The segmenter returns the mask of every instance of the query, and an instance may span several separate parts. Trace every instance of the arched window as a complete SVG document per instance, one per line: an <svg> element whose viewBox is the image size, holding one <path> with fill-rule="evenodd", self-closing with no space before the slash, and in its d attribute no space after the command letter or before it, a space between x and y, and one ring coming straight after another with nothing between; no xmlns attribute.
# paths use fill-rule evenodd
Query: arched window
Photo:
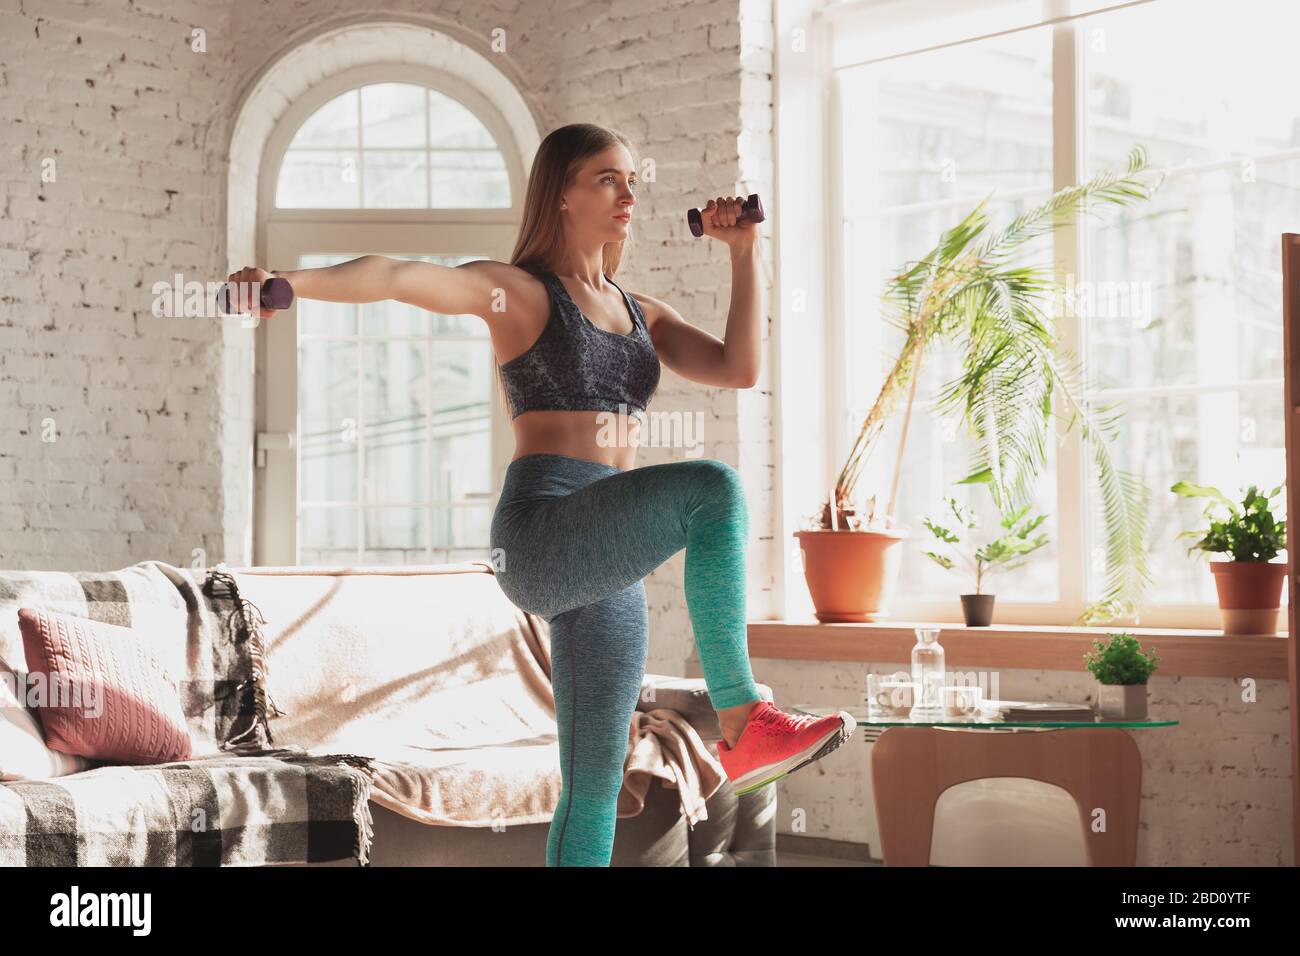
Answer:
<svg viewBox="0 0 1300 956"><path fill-rule="evenodd" d="M265 357L259 400L264 402L266 435L294 434L293 453L267 456L258 539L259 563L321 565L442 563L487 557L491 511L512 443L508 419L495 397L491 343L481 317L433 314L393 300L356 304L299 299L291 310L264 323ZM508 259L517 227L523 182L522 165L510 129L490 102L463 81L430 68L397 64L355 68L318 85L288 108L268 144L258 193L264 217L267 269L321 268L371 253L454 265L480 258Z"/></svg>
<svg viewBox="0 0 1300 956"><path fill-rule="evenodd" d="M318 109L297 131L282 160L276 190L276 208L508 208L511 204L510 183L502 151L483 122L462 103L435 89L411 83L374 83L347 91Z"/></svg>

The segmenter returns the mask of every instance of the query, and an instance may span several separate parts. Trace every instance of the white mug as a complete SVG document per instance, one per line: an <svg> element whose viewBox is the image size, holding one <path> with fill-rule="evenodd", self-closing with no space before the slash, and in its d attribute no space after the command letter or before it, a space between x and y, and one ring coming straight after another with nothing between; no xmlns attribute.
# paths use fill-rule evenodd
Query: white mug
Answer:
<svg viewBox="0 0 1300 956"><path fill-rule="evenodd" d="M949 685L942 688L944 715L950 719L957 719L978 716L981 711L981 704L983 700L983 691L979 686L963 685Z"/></svg>
<svg viewBox="0 0 1300 956"><path fill-rule="evenodd" d="M876 705L883 713L893 716L907 717L919 696L919 686L916 682L893 679L886 679L878 683L875 697Z"/></svg>

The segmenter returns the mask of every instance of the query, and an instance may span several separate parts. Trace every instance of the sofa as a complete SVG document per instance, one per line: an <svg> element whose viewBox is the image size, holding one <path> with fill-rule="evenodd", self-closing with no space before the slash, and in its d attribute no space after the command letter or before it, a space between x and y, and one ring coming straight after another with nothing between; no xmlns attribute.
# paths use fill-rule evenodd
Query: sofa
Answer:
<svg viewBox="0 0 1300 956"><path fill-rule="evenodd" d="M324 776L312 786L342 788L338 804L346 809L350 794L363 793L365 835L354 835L356 853L315 850L251 865L370 866L543 866L550 822L560 791L559 755L550 685L549 629L545 621L514 606L500 589L489 561L411 567L317 568L219 567L232 586L231 603L245 622L243 657L249 668L241 681L211 673L214 654L194 651L196 595L206 572L147 561L119 572L75 573L108 589L119 576L138 605L157 601L148 632L187 650L170 658L172 668L185 671L186 709L198 750L219 761L238 738L240 770L260 759L318 761L335 754L351 777ZM688 823L679 789L655 777L639 812L618 818L612 866L775 866L775 786L738 796L725 778L706 801L707 818ZM681 716L715 759L721 734L702 679L646 674L637 710L669 710ZM37 600L34 582L58 572L0 572L0 658L21 667L12 612ZM121 771L97 768L47 782L71 787L83 773ZM71 596L52 605L70 614L85 613ZM184 597L170 601L161 593L170 581ZM296 778L280 788L282 794L304 789ZM266 798L266 807L289 806L281 796ZM144 859L120 848L113 859Z"/></svg>

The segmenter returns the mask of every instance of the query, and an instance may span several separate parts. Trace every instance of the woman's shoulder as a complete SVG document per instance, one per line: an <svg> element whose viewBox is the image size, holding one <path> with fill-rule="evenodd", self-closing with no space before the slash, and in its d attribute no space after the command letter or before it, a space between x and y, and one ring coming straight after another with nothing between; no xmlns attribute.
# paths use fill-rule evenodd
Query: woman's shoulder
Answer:
<svg viewBox="0 0 1300 956"><path fill-rule="evenodd" d="M492 259L479 259L463 263L459 268L472 270L478 273L495 293L510 298L516 297L533 305L544 305L547 301L548 293L545 278L547 272L544 266L519 265ZM498 311L504 307L503 302Z"/></svg>
<svg viewBox="0 0 1300 956"><path fill-rule="evenodd" d="M460 268L472 270L481 274L503 286L518 285L522 286L538 284L542 281L546 270L539 266L523 266L492 259L475 259L461 264Z"/></svg>
<svg viewBox="0 0 1300 956"><path fill-rule="evenodd" d="M545 322L550 312L550 293L541 273L519 265L492 259L475 259L463 263L456 268L476 273L475 281L486 304L477 312L493 326L530 329L534 326Z"/></svg>

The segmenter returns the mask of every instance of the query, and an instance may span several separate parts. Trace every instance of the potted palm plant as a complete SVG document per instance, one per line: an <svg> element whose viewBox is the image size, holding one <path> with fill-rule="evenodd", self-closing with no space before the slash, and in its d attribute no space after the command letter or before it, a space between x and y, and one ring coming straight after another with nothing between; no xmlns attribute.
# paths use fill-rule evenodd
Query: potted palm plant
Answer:
<svg viewBox="0 0 1300 956"><path fill-rule="evenodd" d="M1148 681L1160 661L1154 649L1144 654L1138 641L1131 633L1109 634L1110 640L1104 644L1098 639L1093 642L1093 651L1084 654L1085 664L1099 683L1097 711L1101 717L1114 720L1145 720L1148 712Z"/></svg>
<svg viewBox="0 0 1300 956"><path fill-rule="evenodd" d="M970 553L954 547L953 551L965 560L974 574L975 592L960 595L965 622L968 627L987 626L991 624L995 595L980 592L983 578L994 570L1010 571L1027 563L1029 554L1046 544L1048 537L1042 532L1030 540L1029 535L1046 519L1046 515L1025 518L1030 506L1025 504L1011 514L1002 517L1001 526L1007 533L987 543ZM962 528L972 531L979 524L973 508L963 508L954 497L948 497L949 509ZM962 539L951 530L925 517L922 522L935 536L948 545L959 545ZM947 570L953 569L957 562L949 555L926 550L925 554Z"/></svg>
<svg viewBox="0 0 1300 956"><path fill-rule="evenodd" d="M935 247L886 283L887 319L904 333L904 343L863 423L834 487L818 513L804 520L812 526L796 531L806 579L819 621L872 621L886 613L902 543L910 532L894 524L895 501L920 366L927 347L942 340L961 350L964 373L941 389L937 411L957 411L978 449L972 472L963 481L986 481L1001 512L1013 511L1031 498L1036 478L1046 459L1046 443L1058 394L1072 414L1068 426L1080 423L1101 492L1107 541L1104 596L1084 610L1079 622L1090 623L1130 612L1147 585L1145 491L1135 476L1114 467L1108 443L1116 429L1112 406L1087 405L1079 399L1078 370L1064 358L1053 328L1049 299L1063 291L1063 283L1051 268L1026 264L1016 259L1027 243L1102 206L1124 206L1148 199L1161 179L1147 167L1145 150L1135 146L1124 169L1106 172L1078 186L1063 189L993 232L984 199L966 217L943 233ZM905 391L907 401L887 505L878 511L876 494L861 508L855 491L862 469Z"/></svg>
<svg viewBox="0 0 1300 956"><path fill-rule="evenodd" d="M1286 547L1286 521L1277 521L1270 510L1270 502L1285 486L1280 484L1265 496L1252 484L1246 492L1240 508L1217 488L1180 481L1171 486L1172 493L1187 497L1205 497L1211 499L1202 515L1210 519L1209 530L1181 532L1176 538L1198 538L1187 553L1228 553L1231 559L1209 562L1215 582L1224 634L1271 635L1277 634L1282 585L1287 574L1288 562L1272 560ZM1217 504L1226 505L1229 515L1220 521L1212 516Z"/></svg>

